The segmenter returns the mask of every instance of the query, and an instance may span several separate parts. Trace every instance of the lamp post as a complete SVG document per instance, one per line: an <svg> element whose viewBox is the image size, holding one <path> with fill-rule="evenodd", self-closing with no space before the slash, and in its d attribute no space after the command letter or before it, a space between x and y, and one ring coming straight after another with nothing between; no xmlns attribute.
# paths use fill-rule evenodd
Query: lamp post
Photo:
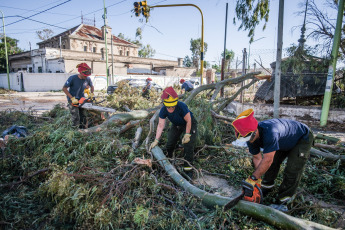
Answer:
<svg viewBox="0 0 345 230"><path fill-rule="evenodd" d="M10 91L10 83L9 74L8 59L7 46L6 37L5 28L4 19L4 15L2 11L0 9L0 11L2 15L2 21L3 25L4 37L5 48L6 64L7 74L8 84L8 88Z"/></svg>
<svg viewBox="0 0 345 230"><path fill-rule="evenodd" d="M250 43L249 42L248 56L248 71L250 68L250 49L251 43L253 43L262 39L266 37L262 37L260 38L259 38Z"/></svg>
<svg viewBox="0 0 345 230"><path fill-rule="evenodd" d="M106 63L106 70L107 84L107 88L109 83L108 74L109 76L108 71L108 58L107 41L107 10L105 6L105 0L103 0L104 6L104 13L103 17L104 21L104 31L105 29L104 33L105 47ZM112 41L112 36L110 33L110 35Z"/></svg>

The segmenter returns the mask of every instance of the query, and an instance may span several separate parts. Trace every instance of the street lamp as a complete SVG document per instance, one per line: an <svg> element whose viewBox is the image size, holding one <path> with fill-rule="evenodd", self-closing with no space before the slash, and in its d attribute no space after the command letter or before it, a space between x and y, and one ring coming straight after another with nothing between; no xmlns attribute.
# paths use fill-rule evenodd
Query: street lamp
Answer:
<svg viewBox="0 0 345 230"><path fill-rule="evenodd" d="M249 42L248 56L248 71L250 68L250 47L251 43L253 43L262 39L266 37L262 37L260 38L259 38L255 40L250 43Z"/></svg>
<svg viewBox="0 0 345 230"><path fill-rule="evenodd" d="M4 15L2 11L0 9L0 11L2 15L3 28L4 34L5 51L6 61L7 76L8 82L8 88L10 91L10 83L9 74L8 59L7 46L6 37L5 28L4 19Z"/></svg>

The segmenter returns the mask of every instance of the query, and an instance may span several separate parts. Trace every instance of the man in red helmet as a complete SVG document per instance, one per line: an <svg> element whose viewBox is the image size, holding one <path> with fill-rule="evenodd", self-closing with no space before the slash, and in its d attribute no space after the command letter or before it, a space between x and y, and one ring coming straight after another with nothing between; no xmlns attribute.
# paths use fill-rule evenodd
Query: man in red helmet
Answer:
<svg viewBox="0 0 345 230"><path fill-rule="evenodd" d="M147 78L146 81L146 85L143 89L142 96L148 99L150 99L150 93L152 86L151 81L152 83L152 79L151 78Z"/></svg>
<svg viewBox="0 0 345 230"><path fill-rule="evenodd" d="M253 202L260 203L263 197L261 191L266 194L273 189L282 162L287 158L286 166L283 175L283 180L278 190L278 200L277 204L271 204L272 207L282 211L287 211L287 204L292 201L302 176L307 160L310 155L310 151L314 138L312 133L308 126L297 121L282 119L272 119L259 122L254 118L254 110L248 109L239 115L232 124L235 129L235 133L238 138L246 139L249 151L253 156L253 162L255 169L252 175L242 182L245 200Z"/></svg>
<svg viewBox="0 0 345 230"><path fill-rule="evenodd" d="M86 126L87 122L86 117L86 110L80 107L75 106L79 104L79 100L84 96L84 91L89 85L91 93L90 96L92 99L94 96L94 87L90 77L91 73L91 68L85 63L81 63L77 65L79 74L73 75L69 77L62 88L63 92L67 95L68 105L70 111L72 116L72 120L73 126L76 126L82 129L87 128Z"/></svg>
<svg viewBox="0 0 345 230"><path fill-rule="evenodd" d="M172 87L167 87L163 92L161 97L164 105L161 109L159 115L159 122L157 127L156 136L154 142L150 145L150 150L158 145L161 136L165 125L166 118L168 118L172 123L168 131L168 140L166 145L167 155L170 159L173 155L173 153L177 143L179 141L181 134L184 133L183 137L182 142L184 149L185 160L189 162L184 162L184 171L190 178L193 175L192 170L191 163L193 163L194 157L194 149L197 136L197 122L192 113L188 108L186 104L178 100L178 95Z"/></svg>
<svg viewBox="0 0 345 230"><path fill-rule="evenodd" d="M182 83L181 88L181 94L183 93L183 89L186 91L184 92L189 92L193 90L194 88L193 84L189 81L185 81L184 79L181 79L180 82L181 85Z"/></svg>

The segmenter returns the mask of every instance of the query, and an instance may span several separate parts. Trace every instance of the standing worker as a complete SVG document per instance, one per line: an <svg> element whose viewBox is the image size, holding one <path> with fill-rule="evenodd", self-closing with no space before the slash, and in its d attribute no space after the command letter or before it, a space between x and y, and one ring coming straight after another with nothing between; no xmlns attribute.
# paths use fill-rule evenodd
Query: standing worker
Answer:
<svg viewBox="0 0 345 230"><path fill-rule="evenodd" d="M254 173L242 182L245 200L253 202L260 203L263 197L261 191L266 194L273 189L282 162L287 158L286 166L283 175L283 180L278 191L278 203L270 206L281 211L287 211L287 204L291 202L295 194L305 168L305 165L310 155L310 150L314 139L312 131L304 124L297 121L282 119L270 119L258 123L254 117L254 113L253 109L248 109L239 115L232 124L235 129L237 138L244 138L247 142L249 151L253 156L253 162L255 169ZM263 151L261 155L260 151L261 147ZM260 179L263 175L263 180Z"/></svg>
<svg viewBox="0 0 345 230"><path fill-rule="evenodd" d="M184 81L186 80L182 79L180 80L180 84L182 84L181 89L181 94L183 93L183 89L185 89L185 92L189 92L193 90L194 88L193 84L189 81Z"/></svg>
<svg viewBox="0 0 345 230"><path fill-rule="evenodd" d="M94 96L93 91L94 93L94 87L90 77L91 73L91 69L86 63L82 63L77 65L78 70L79 74L74 75L70 76L63 86L62 90L67 96L68 103L68 107L71 113L73 126L77 126L81 129L87 128L86 126L87 122L86 115L86 110L80 107L78 107L80 98L84 97L84 90L90 85L91 92L90 97L93 98Z"/></svg>
<svg viewBox="0 0 345 230"><path fill-rule="evenodd" d="M186 104L178 100L178 95L172 87L167 87L163 92L161 97L164 105L161 109L159 115L159 122L157 127L156 136L154 142L150 145L150 150L158 145L162 133L165 126L166 118L168 118L172 123L168 131L168 140L166 145L167 155L170 159L173 155L174 149L179 140L182 133L184 133L183 137L182 142L184 149L185 160L188 160L184 164L184 170L186 174L190 177L193 175L192 168L188 163L192 164L194 159L194 149L196 141L197 133L197 122L192 113L188 108Z"/></svg>
<svg viewBox="0 0 345 230"><path fill-rule="evenodd" d="M143 89L142 94L142 96L148 99L150 99L150 93L152 86L151 81L152 83L152 79L151 78L147 78L146 81L146 85Z"/></svg>

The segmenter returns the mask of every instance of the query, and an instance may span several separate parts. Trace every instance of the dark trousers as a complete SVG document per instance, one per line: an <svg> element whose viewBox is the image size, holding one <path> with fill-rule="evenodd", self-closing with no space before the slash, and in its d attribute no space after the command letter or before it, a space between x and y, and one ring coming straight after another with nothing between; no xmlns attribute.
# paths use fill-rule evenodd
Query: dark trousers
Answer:
<svg viewBox="0 0 345 230"><path fill-rule="evenodd" d="M146 98L146 99L150 99L150 89L147 89L143 91L142 96Z"/></svg>
<svg viewBox="0 0 345 230"><path fill-rule="evenodd" d="M184 135L186 128L185 126L177 126L173 124L172 123L168 131L168 140L166 145L167 155L170 159L173 155L173 153L177 144L180 139L182 132ZM189 143L183 144L184 150L184 158L190 163L192 163L194 159L194 150L196 142L197 134L197 121L193 118L192 117L192 122L190 134L191 134L190 141ZM184 166L188 166L187 162Z"/></svg>
<svg viewBox="0 0 345 230"><path fill-rule="evenodd" d="M281 165L283 161L287 158L287 163L283 175L283 180L279 188L278 195L278 199L283 199L287 197L292 197L295 193L300 182L303 173L305 168L306 163L310 155L310 150L314 140L313 133L310 131L307 139L302 139L289 151L276 151L274 158L273 163L265 174L262 183L264 185L274 185L274 182L278 174Z"/></svg>
<svg viewBox="0 0 345 230"><path fill-rule="evenodd" d="M68 107L72 116L72 122L73 126L80 127L78 128L83 129L87 128L86 126L87 122L86 115L87 117L87 112L85 109L68 104Z"/></svg>

